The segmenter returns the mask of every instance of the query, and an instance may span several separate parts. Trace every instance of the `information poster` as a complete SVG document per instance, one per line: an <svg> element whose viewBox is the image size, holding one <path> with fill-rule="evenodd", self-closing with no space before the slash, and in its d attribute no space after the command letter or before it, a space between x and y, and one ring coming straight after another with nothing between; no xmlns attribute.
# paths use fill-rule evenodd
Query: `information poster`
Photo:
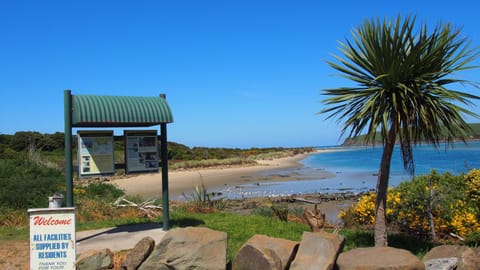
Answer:
<svg viewBox="0 0 480 270"><path fill-rule="evenodd" d="M158 171L158 161L157 132L153 130L149 131L125 131L124 138L125 136L125 151L126 171L127 173L138 172L147 172Z"/></svg>
<svg viewBox="0 0 480 270"><path fill-rule="evenodd" d="M30 224L30 269L41 270L54 270L75 269L76 256L75 247L76 249L75 230L75 208L42 208L38 209L28 209Z"/></svg>
<svg viewBox="0 0 480 270"><path fill-rule="evenodd" d="M94 175L113 174L114 172L114 162L113 139L113 131L101 132L97 132L78 132L78 158L79 176L85 176Z"/></svg>

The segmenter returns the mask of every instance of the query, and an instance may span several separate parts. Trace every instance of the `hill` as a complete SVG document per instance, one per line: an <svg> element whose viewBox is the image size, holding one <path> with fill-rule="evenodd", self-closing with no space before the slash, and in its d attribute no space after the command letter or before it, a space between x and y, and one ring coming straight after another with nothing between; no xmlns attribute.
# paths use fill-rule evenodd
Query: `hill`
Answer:
<svg viewBox="0 0 480 270"><path fill-rule="evenodd" d="M354 146L363 145L362 141L363 142L365 135L361 135L354 138L346 138L342 144L342 146ZM472 123L468 124L472 127L472 132L473 133L469 134L469 140L479 140L480 138L480 123ZM381 144L381 139L380 134L377 133L376 139L375 140L375 144Z"/></svg>

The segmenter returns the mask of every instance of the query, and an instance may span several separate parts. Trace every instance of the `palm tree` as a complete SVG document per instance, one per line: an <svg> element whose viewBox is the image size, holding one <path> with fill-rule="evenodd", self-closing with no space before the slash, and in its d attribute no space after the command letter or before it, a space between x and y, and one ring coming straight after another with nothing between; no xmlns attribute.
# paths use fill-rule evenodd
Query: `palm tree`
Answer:
<svg viewBox="0 0 480 270"><path fill-rule="evenodd" d="M367 20L352 32L353 41L339 42L339 49L343 56L334 56L336 62L328 61L329 66L340 72L340 76L354 82L355 86L322 90L323 94L328 96L323 102L326 106L320 113L328 114L327 119L334 117L343 122L342 136L348 134L348 138L354 138L365 133L361 142L365 145L375 145L376 134L379 134L383 148L376 189L375 222L375 246L387 246L386 202L392 152L396 143L400 144L404 169L414 176L414 164L412 147L423 142L432 144L437 148L444 140L449 146L456 139L466 140L470 127L462 117L468 115L478 118L478 115L462 107L462 105L473 105L470 99L480 99L479 96L451 89L460 85L471 85L478 89L479 84L450 77L456 72L477 67L468 65L480 54L476 49L469 49L470 44L460 33L460 29L455 29L449 24L438 24L430 34L425 23L415 32L415 17L409 16L403 19L399 15L396 20L382 19Z"/></svg>

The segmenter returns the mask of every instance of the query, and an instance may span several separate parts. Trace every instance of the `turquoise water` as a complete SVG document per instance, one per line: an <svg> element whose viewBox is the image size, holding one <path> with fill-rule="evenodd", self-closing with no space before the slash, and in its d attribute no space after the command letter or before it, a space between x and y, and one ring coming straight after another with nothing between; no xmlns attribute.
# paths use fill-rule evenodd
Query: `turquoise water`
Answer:
<svg viewBox="0 0 480 270"><path fill-rule="evenodd" d="M265 173L265 177L282 174L287 175L299 175L299 179L310 177L324 173L330 173L331 177L324 179L303 180L280 182L263 182L216 190L231 198L277 196L282 196L295 194L318 193L352 192L357 193L375 189L382 151L381 147L322 147L321 149L330 150L326 152L312 154L300 162L304 166L300 168L276 170ZM457 143L447 149L443 144L439 149L427 145L416 147L413 152L415 164L415 175L427 174L434 169L441 173L448 172L456 175L474 168L480 168L480 142L471 142L466 145L462 143ZM404 181L410 180L412 177L404 171L399 147L396 147L392 158L391 171L389 182L390 186L395 186Z"/></svg>

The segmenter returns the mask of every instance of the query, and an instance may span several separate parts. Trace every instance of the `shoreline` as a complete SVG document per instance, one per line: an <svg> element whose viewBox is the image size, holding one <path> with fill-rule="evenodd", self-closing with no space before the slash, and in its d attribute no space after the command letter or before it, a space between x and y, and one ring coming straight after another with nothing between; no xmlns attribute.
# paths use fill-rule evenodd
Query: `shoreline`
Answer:
<svg viewBox="0 0 480 270"><path fill-rule="evenodd" d="M281 181L304 180L335 177L332 173L324 171L314 176L308 177L295 175L283 174L266 175L266 173L284 169L302 168L304 166L299 162L312 154L327 152L331 150L322 149L309 153L269 160L257 160L257 165L219 168L209 168L190 170L178 170L169 172L169 198L179 197L183 194L190 194L194 191L195 187L203 185L208 190L222 187L273 181ZM128 195L137 195L146 198L150 198L154 197L159 198L162 196L162 172L157 173L143 174L130 177L112 180L112 183L124 191Z"/></svg>

